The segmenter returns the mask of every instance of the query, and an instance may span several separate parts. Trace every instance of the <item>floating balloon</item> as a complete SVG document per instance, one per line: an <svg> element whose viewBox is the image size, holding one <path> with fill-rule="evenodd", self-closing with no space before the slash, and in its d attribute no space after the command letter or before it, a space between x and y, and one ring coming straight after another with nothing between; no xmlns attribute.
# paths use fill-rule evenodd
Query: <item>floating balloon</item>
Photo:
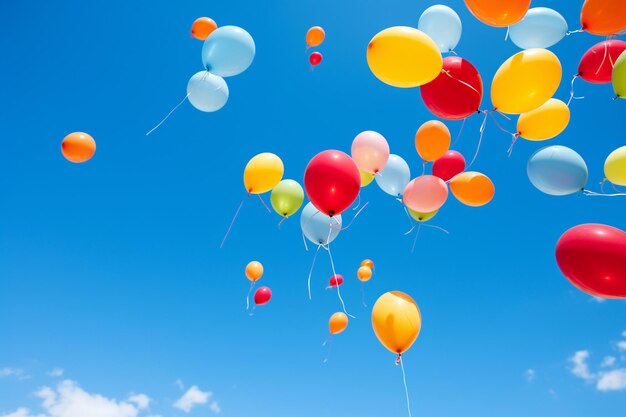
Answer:
<svg viewBox="0 0 626 417"><path fill-rule="evenodd" d="M613 69L612 78L612 82L613 86L616 96L623 99L626 98L626 51L623 51L617 60Z"/></svg>
<svg viewBox="0 0 626 417"><path fill-rule="evenodd" d="M210 73L206 71L200 71L191 77L187 86L187 97L190 103L197 109L204 112L213 112L222 108L227 102L229 95L229 90L225 80L221 77Z"/></svg>
<svg viewBox="0 0 626 417"><path fill-rule="evenodd" d="M415 147L420 157L425 161L434 161L444 155L449 148L451 141L451 136L449 130L446 125L439 121L435 120L431 120L422 124L416 133L415 138Z"/></svg>
<svg viewBox="0 0 626 417"><path fill-rule="evenodd" d="M566 36L568 29L568 24L562 15L553 9L543 7L530 8L523 19L509 28L509 35L513 43L522 49L539 48L547 48L554 45Z"/></svg>
<svg viewBox="0 0 626 417"><path fill-rule="evenodd" d="M583 190L588 178L588 171L585 162L581 156L570 148L558 145L554 145L540 149L533 154L530 158L527 165L527 174L532 184L538 189L546 194L558 196L572 194Z"/></svg>
<svg viewBox="0 0 626 417"><path fill-rule="evenodd" d="M375 333L382 345L392 352L400 355L408 350L416 340L421 330L422 320L418 306L410 296L400 291L392 291L384 294L377 300L372 310L372 326Z"/></svg>
<svg viewBox="0 0 626 417"><path fill-rule="evenodd" d="M332 275L329 281L329 287L332 288L339 286L340 286L343 284L344 280L343 276L339 274Z"/></svg>
<svg viewBox="0 0 626 417"><path fill-rule="evenodd" d="M581 12L581 22L583 30L596 35L605 36L617 34L626 28L626 11L623 0L585 0Z"/></svg>
<svg viewBox="0 0 626 417"><path fill-rule="evenodd" d="M348 319L347 315L342 312L335 312L329 320L329 330L332 335L338 334L342 332L347 328L348 324Z"/></svg>
<svg viewBox="0 0 626 417"><path fill-rule="evenodd" d="M225 26L215 29L212 34L207 38L203 46L202 53L202 58L205 68L213 74L223 77L227 77L237 75L243 72L251 65L255 55L255 44L253 38L246 30L236 26Z"/></svg>
<svg viewBox="0 0 626 417"><path fill-rule="evenodd" d="M431 6L424 11L420 17L418 24L418 28L432 39L437 46L440 52L450 52L455 48L460 40L462 32L462 24L458 15L454 10L447 6L439 4Z"/></svg>
<svg viewBox="0 0 626 417"><path fill-rule="evenodd" d="M61 150L64 157L71 162L78 163L86 162L92 158L96 150L96 143L92 136L86 133L80 132L73 132L62 139Z"/></svg>
<svg viewBox="0 0 626 417"><path fill-rule="evenodd" d="M560 62L555 54L545 49L529 49L515 54L502 64L495 74L491 88L491 100L496 109L504 113L517 114L524 113L537 108L551 98L556 91L561 81L562 71Z"/></svg>
<svg viewBox="0 0 626 417"><path fill-rule="evenodd" d="M450 188L453 195L462 203L469 206L477 207L485 205L493 199L495 192L495 187L491 180L483 174L478 172L463 172L453 178L450 182Z"/></svg>
<svg viewBox="0 0 626 417"><path fill-rule="evenodd" d="M610 153L604 164L604 172L607 179L614 184L622 186L626 186L626 146L623 146Z"/></svg>
<svg viewBox="0 0 626 417"><path fill-rule="evenodd" d="M213 19L206 17L201 17L196 19L192 25L191 32L192 36L197 39L201 40L205 40L213 31L217 29L217 24Z"/></svg>
<svg viewBox="0 0 626 417"><path fill-rule="evenodd" d="M372 269L368 266L361 266L357 271L357 276L360 281L365 282L369 281L371 279L372 275Z"/></svg>
<svg viewBox="0 0 626 417"><path fill-rule="evenodd" d="M564 131L568 124L570 119L570 114L569 107L562 101L557 99L551 98L547 102L535 109L520 115L517 124L517 133L522 137L529 140L540 141L550 139L555 137Z"/></svg>
<svg viewBox="0 0 626 417"><path fill-rule="evenodd" d="M324 41L325 37L325 32L323 28L319 26L315 26L308 29L306 36L306 41L307 47L315 47L320 45Z"/></svg>
<svg viewBox="0 0 626 417"><path fill-rule="evenodd" d="M416 87L427 83L435 79L442 69L442 57L434 41L427 35L421 31L413 28L402 26L386 28L374 36L368 45L367 56L368 65L373 74L381 81L392 86L403 88Z"/></svg>
<svg viewBox="0 0 626 417"><path fill-rule="evenodd" d="M626 232L610 226L599 224L583 224L570 229L561 236L556 246L556 259L559 267L564 276L577 288L593 296L605 298L626 298Z"/></svg>
<svg viewBox="0 0 626 417"><path fill-rule="evenodd" d="M473 15L479 20L488 25L498 27L504 27L513 25L522 19L530 7L531 0L465 0L465 4Z"/></svg>
<svg viewBox="0 0 626 417"><path fill-rule="evenodd" d="M377 185L385 192L395 197L401 197L404 189L410 180L410 170L408 164L399 156L394 154L390 154L388 161L384 169L375 178Z"/></svg>
<svg viewBox="0 0 626 417"><path fill-rule="evenodd" d="M369 259L366 259L361 262L360 266L366 266L373 270L374 267L374 263L373 261Z"/></svg>
<svg viewBox="0 0 626 417"><path fill-rule="evenodd" d="M432 170L432 174L440 178L445 181L448 181L465 170L466 162L462 154L453 150L449 150L441 157L433 162Z"/></svg>
<svg viewBox="0 0 626 417"><path fill-rule="evenodd" d="M309 61L312 66L316 66L320 64L322 61L323 57L321 53L319 52L312 52L309 57Z"/></svg>
<svg viewBox="0 0 626 417"><path fill-rule="evenodd" d="M278 214L284 217L290 216L297 212L302 205L304 200L304 191L299 183L290 179L279 181L279 183L272 190L270 197L270 201L273 208Z"/></svg>
<svg viewBox="0 0 626 417"><path fill-rule="evenodd" d="M343 152L335 150L326 150L313 157L306 168L304 176L304 183L307 195L313 204L322 212L332 217L341 213L351 206L360 192L361 184L361 179L358 167L352 159Z"/></svg>
<svg viewBox="0 0 626 417"><path fill-rule="evenodd" d="M483 85L480 75L474 66L464 58L452 56L443 59L443 68L440 74L432 81L422 86L420 90L423 101L427 108L435 115L441 118L451 120L463 119L477 112L481 104L483 93Z"/></svg>
<svg viewBox="0 0 626 417"><path fill-rule="evenodd" d="M351 151L351 156L360 170L372 174L376 174L384 168L389 158L390 152L389 146L387 140L379 133L372 131L365 131L358 134L352 142Z"/></svg>
<svg viewBox="0 0 626 417"><path fill-rule="evenodd" d="M247 164L244 170L244 186L248 193L253 194L261 194L271 190L278 185L282 178L284 171L283 161L276 155L272 153L262 153L253 157Z"/></svg>
<svg viewBox="0 0 626 417"><path fill-rule="evenodd" d="M408 209L410 216L415 220L421 223L421 222L425 222L433 218L438 212L438 210L433 211L428 213L424 213L413 211L415 210Z"/></svg>
<svg viewBox="0 0 626 417"><path fill-rule="evenodd" d="M264 286L257 289L254 295L254 300L256 305L261 305L265 304L269 302L272 296L272 293L269 287Z"/></svg>
<svg viewBox="0 0 626 417"><path fill-rule="evenodd" d="M342 221L341 215L336 215L331 218L317 209L313 204L309 202L302 211L300 221L303 234L308 240L317 245L326 245L334 241L340 232L341 231Z"/></svg>
<svg viewBox="0 0 626 417"><path fill-rule="evenodd" d="M246 265L245 272L246 277L251 281L255 282L261 278L264 272L263 266L260 262L256 261L251 261Z"/></svg>
<svg viewBox="0 0 626 417"><path fill-rule="evenodd" d="M612 78L613 68L617 59L626 48L626 42L616 39L609 39L598 43L591 47L582 57L578 69L578 75L587 82L602 84L611 82Z"/></svg>
<svg viewBox="0 0 626 417"><path fill-rule="evenodd" d="M365 187L369 185L374 179L375 178L375 174L374 174L360 170L359 169L361 180L361 187Z"/></svg>
<svg viewBox="0 0 626 417"><path fill-rule="evenodd" d="M448 196L448 188L446 184L441 178L430 175L422 175L409 182L404 191L403 196L403 201L406 206L412 210L425 213L435 211L442 207Z"/></svg>

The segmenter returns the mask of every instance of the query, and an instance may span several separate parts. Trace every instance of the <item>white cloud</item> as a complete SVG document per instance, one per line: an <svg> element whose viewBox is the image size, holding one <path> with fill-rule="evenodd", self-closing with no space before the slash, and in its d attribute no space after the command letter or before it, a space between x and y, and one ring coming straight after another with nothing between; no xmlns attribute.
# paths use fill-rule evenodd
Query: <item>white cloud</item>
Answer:
<svg viewBox="0 0 626 417"><path fill-rule="evenodd" d="M6 367L1 369L0 370L0 378L10 377L14 377L20 380L27 379L31 377L25 373L24 370L17 368L10 368Z"/></svg>
<svg viewBox="0 0 626 417"><path fill-rule="evenodd" d="M148 408L151 401L151 398L144 394L134 394L136 395L131 395L128 399L129 402L136 404L139 409L143 410Z"/></svg>
<svg viewBox="0 0 626 417"><path fill-rule="evenodd" d="M623 331L622 333L622 337L626 337L626 331Z"/></svg>
<svg viewBox="0 0 626 417"><path fill-rule="evenodd" d="M206 404L212 396L212 392L205 392L201 391L198 387L194 385L187 390L180 399L179 399L174 403L174 407L179 409L187 413L189 413L194 406Z"/></svg>
<svg viewBox="0 0 626 417"><path fill-rule="evenodd" d="M618 369L601 374L596 386L598 390L603 391L609 391L626 390L626 368Z"/></svg>
<svg viewBox="0 0 626 417"><path fill-rule="evenodd" d="M525 371L525 376L528 382L532 382L535 379L536 375L536 371L533 369L529 369Z"/></svg>
<svg viewBox="0 0 626 417"><path fill-rule="evenodd" d="M1 417L46 417L42 415L36 415L38 416L32 415L30 414L30 410L27 408L20 408L14 412L0 416Z"/></svg>
<svg viewBox="0 0 626 417"><path fill-rule="evenodd" d="M65 371L61 368L55 368L53 369L47 373L49 376L54 377L59 377L63 376L64 372Z"/></svg>
<svg viewBox="0 0 626 417"><path fill-rule="evenodd" d="M218 414L222 411L219 405L216 401L212 401L209 406L209 407L213 413Z"/></svg>
<svg viewBox="0 0 626 417"><path fill-rule="evenodd" d="M581 351L577 351L569 360L574 364L571 370L572 374L576 376L589 382L596 378L590 371L587 362L588 357L589 359L589 353L586 349Z"/></svg>
<svg viewBox="0 0 626 417"><path fill-rule="evenodd" d="M612 356L606 356L605 358L604 356L602 363L601 362L601 367L610 367L616 364L616 358Z"/></svg>
<svg viewBox="0 0 626 417"><path fill-rule="evenodd" d="M617 348L618 346L619 351L626 351L626 341L621 341L617 343Z"/></svg>

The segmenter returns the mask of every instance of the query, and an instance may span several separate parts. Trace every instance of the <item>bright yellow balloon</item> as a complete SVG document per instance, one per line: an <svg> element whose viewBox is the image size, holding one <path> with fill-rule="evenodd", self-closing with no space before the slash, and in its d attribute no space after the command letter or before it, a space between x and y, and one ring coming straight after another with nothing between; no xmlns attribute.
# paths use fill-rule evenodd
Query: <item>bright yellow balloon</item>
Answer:
<svg viewBox="0 0 626 417"><path fill-rule="evenodd" d="M562 69L558 57L553 53L545 49L534 48L522 51L514 55L505 61L496 72L491 87L491 99L495 108L502 112L512 114L520 114L536 109L550 99L556 91L560 83L562 75Z"/></svg>
<svg viewBox="0 0 626 417"><path fill-rule="evenodd" d="M532 141L540 141L550 139L559 135L568 125L570 118L570 114L569 107L562 101L557 99L551 98L546 103L535 109L520 115L517 124L517 129L519 136Z"/></svg>
<svg viewBox="0 0 626 417"><path fill-rule="evenodd" d="M253 157L246 166L244 172L244 185L247 191L251 194L261 194L271 190L280 182L283 176L284 170L283 162L277 155L270 153L262 153Z"/></svg>
<svg viewBox="0 0 626 417"><path fill-rule="evenodd" d="M421 222L425 222L431 219L437 214L439 210L427 213L423 213L412 210L411 209L407 207L407 209L411 217L417 221L421 223Z"/></svg>
<svg viewBox="0 0 626 417"><path fill-rule="evenodd" d="M622 186L626 186L626 146L623 146L613 151L607 158L604 167L605 177L614 184Z"/></svg>
<svg viewBox="0 0 626 417"><path fill-rule="evenodd" d="M338 334L342 332L347 328L348 324L348 319L347 315L342 312L335 312L329 320L329 330L332 335Z"/></svg>
<svg viewBox="0 0 626 417"><path fill-rule="evenodd" d="M428 83L437 77L441 72L443 64L441 53L433 40L423 32L414 28L401 26L384 29L373 37L368 46L367 55L368 64L373 74L384 83L397 87L404 88L416 87Z"/></svg>
<svg viewBox="0 0 626 417"><path fill-rule="evenodd" d="M408 295L402 292L396 291L392 291L384 294L376 301L372 311L372 327L377 337L382 344L393 353L401 354L408 350L418 337L421 327L422 321L420 312L418 307L414 300Z"/></svg>
<svg viewBox="0 0 626 417"><path fill-rule="evenodd" d="M375 178L375 174L359 170L361 179L361 187L365 187L369 185L374 179Z"/></svg>

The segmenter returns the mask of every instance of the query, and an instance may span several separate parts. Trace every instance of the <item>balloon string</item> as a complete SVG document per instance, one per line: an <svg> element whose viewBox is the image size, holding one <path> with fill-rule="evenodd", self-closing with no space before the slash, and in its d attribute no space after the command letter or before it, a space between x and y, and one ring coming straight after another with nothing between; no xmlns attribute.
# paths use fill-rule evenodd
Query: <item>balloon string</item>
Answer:
<svg viewBox="0 0 626 417"><path fill-rule="evenodd" d="M449 53L453 55L458 56L458 55L453 49L449 49L448 52Z"/></svg>
<svg viewBox="0 0 626 417"><path fill-rule="evenodd" d="M599 183L600 187L601 193L604 193L604 185L608 179L606 178L605 178Z"/></svg>
<svg viewBox="0 0 626 417"><path fill-rule="evenodd" d="M278 228L280 231L281 224L286 220L287 220L288 217L287 216L283 216L283 217L278 224Z"/></svg>
<svg viewBox="0 0 626 417"><path fill-rule="evenodd" d="M157 129L175 112L187 99L189 95L189 93L187 93L187 94L170 112L154 127L149 131L146 134L146 136L150 135L151 133Z"/></svg>
<svg viewBox="0 0 626 417"><path fill-rule="evenodd" d="M519 134L512 134L512 140L510 145L507 151L507 154L509 158L511 157L515 143L516 143L519 137Z"/></svg>
<svg viewBox="0 0 626 417"><path fill-rule="evenodd" d="M447 234L450 234L449 231L439 226L427 224L426 223L422 223L423 226L431 228L437 229Z"/></svg>
<svg viewBox="0 0 626 417"><path fill-rule="evenodd" d="M611 194L597 193L589 190L583 189L582 191L584 195L591 196L611 197L624 196L626 196L626 193L617 193Z"/></svg>
<svg viewBox="0 0 626 417"><path fill-rule="evenodd" d="M467 119L467 117L462 119L462 123L456 138L453 145L454 147L460 138L463 131L464 126Z"/></svg>
<svg viewBox="0 0 626 417"><path fill-rule="evenodd" d="M408 210L404 204L403 207L403 208L406 214L408 220L411 227L410 230L405 233L404 234L404 235L408 235L409 234L414 230L415 226L409 213Z"/></svg>
<svg viewBox="0 0 626 417"><path fill-rule="evenodd" d="M397 359L396 360L396 365L400 365L402 372L403 382L404 386L407 405L407 408L409 417L412 417L411 412L410 402L407 384L406 380L406 376L403 364L403 362L401 354L399 354Z"/></svg>
<svg viewBox="0 0 626 417"><path fill-rule="evenodd" d="M261 194L257 194L261 202L265 208L268 212L269 213L271 213L271 210L270 209L265 202L262 197Z"/></svg>
<svg viewBox="0 0 626 417"><path fill-rule="evenodd" d="M422 172L422 176L425 175L426 168L427 162L428 161L424 161L422 165L423 167Z"/></svg>
<svg viewBox="0 0 626 417"><path fill-rule="evenodd" d="M510 135L516 135L516 133L514 133L502 127L493 114L494 113L489 113L490 116L496 125L497 129L498 128L502 131L509 134ZM509 120L510 120L508 117L506 118Z"/></svg>
<svg viewBox="0 0 626 417"><path fill-rule="evenodd" d="M346 309L344 301L341 295L340 288L339 286L336 286L337 292L338 297L341 303L344 313L350 317L355 318L357 318L356 317L348 313ZM330 243L324 248L327 250L329 257L333 274L333 277L337 275L335 268L333 259L330 247ZM328 240L330 240L330 230L329 233ZM331 231L332 229L332 224L331 226ZM333 218L331 218L332 222Z"/></svg>
<svg viewBox="0 0 626 417"><path fill-rule="evenodd" d="M352 210L354 211L358 209L360 205L361 201L361 194L360 191L357 197L357 203L353 208Z"/></svg>
<svg viewBox="0 0 626 417"><path fill-rule="evenodd" d="M503 40L507 41L509 37L510 31L510 26L507 26L507 30L506 32L505 39Z"/></svg>
<svg viewBox="0 0 626 417"><path fill-rule="evenodd" d="M421 229L422 223L419 223L417 229L415 237L413 243L411 251L411 253L414 253L414 251L419 233Z"/></svg>
<svg viewBox="0 0 626 417"><path fill-rule="evenodd" d="M568 101L567 104L568 108L573 99L579 100L577 99L584 99L584 96L582 96L576 97L574 94L574 87L575 81L580 75L581 74L577 74L575 75L574 75L571 81L570 92L570 96Z"/></svg>
<svg viewBox="0 0 626 417"><path fill-rule="evenodd" d="M314 268L319 251L322 246L323 245L318 245L317 249L314 256L313 260L308 277L307 283L309 300L313 299L312 298L311 293L311 279Z"/></svg>
<svg viewBox="0 0 626 417"><path fill-rule="evenodd" d="M623 193L623 191L619 189L614 185L616 184L612 184L612 186L613 190L614 190L618 193Z"/></svg>
<svg viewBox="0 0 626 417"><path fill-rule="evenodd" d="M474 87L468 83L456 78L450 74L449 70L443 70L442 68L441 72L449 77L454 80L466 86L475 92L480 95L481 93Z"/></svg>
<svg viewBox="0 0 626 417"><path fill-rule="evenodd" d="M220 245L220 249L222 248L237 218L244 202L246 200L242 199L241 203L236 211L234 216L223 239Z"/></svg>
<svg viewBox="0 0 626 417"><path fill-rule="evenodd" d="M324 347L328 346L328 348L326 356L324 360L323 359L323 363L327 363L330 358L330 356L332 352L332 334L330 334L326 340L322 343L323 348Z"/></svg>
<svg viewBox="0 0 626 417"><path fill-rule="evenodd" d="M349 228L364 209L368 206L369 202L366 202L359 210L351 220L349 224L345 227L341 228L340 226L337 230L337 228L331 225L331 230L336 230L343 231ZM341 226L338 221L336 225ZM329 232L329 240L330 238L330 230Z"/></svg>
<svg viewBox="0 0 626 417"><path fill-rule="evenodd" d="M582 28L580 29L566 32L566 36L570 36L571 34L580 33L586 31Z"/></svg>
<svg viewBox="0 0 626 417"><path fill-rule="evenodd" d="M478 155L481 145L489 113L488 111L483 110L481 111L484 115L484 118L481 124L480 129L480 133L477 148L473 158L468 167L468 168L472 166L476 159Z"/></svg>
<svg viewBox="0 0 626 417"><path fill-rule="evenodd" d="M361 282L361 298L362 304L364 308L367 308L367 305L365 301L365 289L364 282Z"/></svg>
<svg viewBox="0 0 626 417"><path fill-rule="evenodd" d="M308 251L308 244L307 246L305 235L303 231L302 233L302 237L304 246L306 251Z"/></svg>
<svg viewBox="0 0 626 417"><path fill-rule="evenodd" d="M249 299L252 291L255 285L255 281L252 281L250 285L250 287L247 295L246 302L246 310L249 310Z"/></svg>
<svg viewBox="0 0 626 417"><path fill-rule="evenodd" d="M598 68L595 73L596 76L600 71L606 60L608 51L608 44L610 41L610 37L609 35L607 42L604 42L604 49L603 58Z"/></svg>
<svg viewBox="0 0 626 417"><path fill-rule="evenodd" d="M255 312L256 309L256 305L254 305L251 312L250 311L249 316L253 316Z"/></svg>

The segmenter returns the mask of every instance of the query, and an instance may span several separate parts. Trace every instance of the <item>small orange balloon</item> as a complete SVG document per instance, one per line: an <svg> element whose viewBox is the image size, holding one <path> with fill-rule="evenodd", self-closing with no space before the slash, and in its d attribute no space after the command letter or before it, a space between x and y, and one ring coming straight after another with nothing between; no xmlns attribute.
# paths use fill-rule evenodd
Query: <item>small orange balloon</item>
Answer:
<svg viewBox="0 0 626 417"><path fill-rule="evenodd" d="M449 130L446 125L441 122L436 120L432 120L422 124L416 133L415 140L415 146L420 157L426 161L435 161L444 155L449 149L451 141L451 136Z"/></svg>
<svg viewBox="0 0 626 417"><path fill-rule="evenodd" d="M320 45L324 41L325 37L325 32L323 28L319 26L315 26L310 28L307 32L306 37L306 42L308 47L315 47Z"/></svg>
<svg viewBox="0 0 626 417"><path fill-rule="evenodd" d="M192 25L191 32L192 36L200 40L206 40L209 35L217 28L217 24L213 19L206 17L201 17L196 19Z"/></svg>
<svg viewBox="0 0 626 417"><path fill-rule="evenodd" d="M95 154L96 148L96 142L89 134L81 132L75 132L68 135L63 139L61 148L63 156L68 160L75 163L80 163L88 161Z"/></svg>
<svg viewBox="0 0 626 417"><path fill-rule="evenodd" d="M585 0L581 12L581 23L583 29L592 34L603 36L614 35L626 29L626 5L624 0Z"/></svg>
<svg viewBox="0 0 626 417"><path fill-rule="evenodd" d="M263 266L260 262L256 261L251 261L253 262L248 263L245 269L245 273L247 278L251 281L255 282L261 278L264 272L264 270Z"/></svg>
<svg viewBox="0 0 626 417"><path fill-rule="evenodd" d="M375 268L374 267L374 263L373 261L369 259L366 259L361 262L361 266L365 266L370 268L371 269Z"/></svg>
<svg viewBox="0 0 626 417"><path fill-rule="evenodd" d="M453 195L462 203L466 205L475 207L482 206L490 202L494 196L495 192L495 187L491 180L482 173L469 171L459 174L450 180L450 188Z"/></svg>
<svg viewBox="0 0 626 417"><path fill-rule="evenodd" d="M347 315L342 312L336 312L330 317L329 322L329 328L332 335L338 334L344 331L347 327L348 323L348 319Z"/></svg>
<svg viewBox="0 0 626 417"><path fill-rule="evenodd" d="M370 267L366 266L362 266L358 269L357 273L358 279L363 282L366 282L370 280L372 276L372 270Z"/></svg>
<svg viewBox="0 0 626 417"><path fill-rule="evenodd" d="M522 19L526 14L531 4L531 0L465 0L465 4L473 15L485 24L497 27L504 27L512 25Z"/></svg>

